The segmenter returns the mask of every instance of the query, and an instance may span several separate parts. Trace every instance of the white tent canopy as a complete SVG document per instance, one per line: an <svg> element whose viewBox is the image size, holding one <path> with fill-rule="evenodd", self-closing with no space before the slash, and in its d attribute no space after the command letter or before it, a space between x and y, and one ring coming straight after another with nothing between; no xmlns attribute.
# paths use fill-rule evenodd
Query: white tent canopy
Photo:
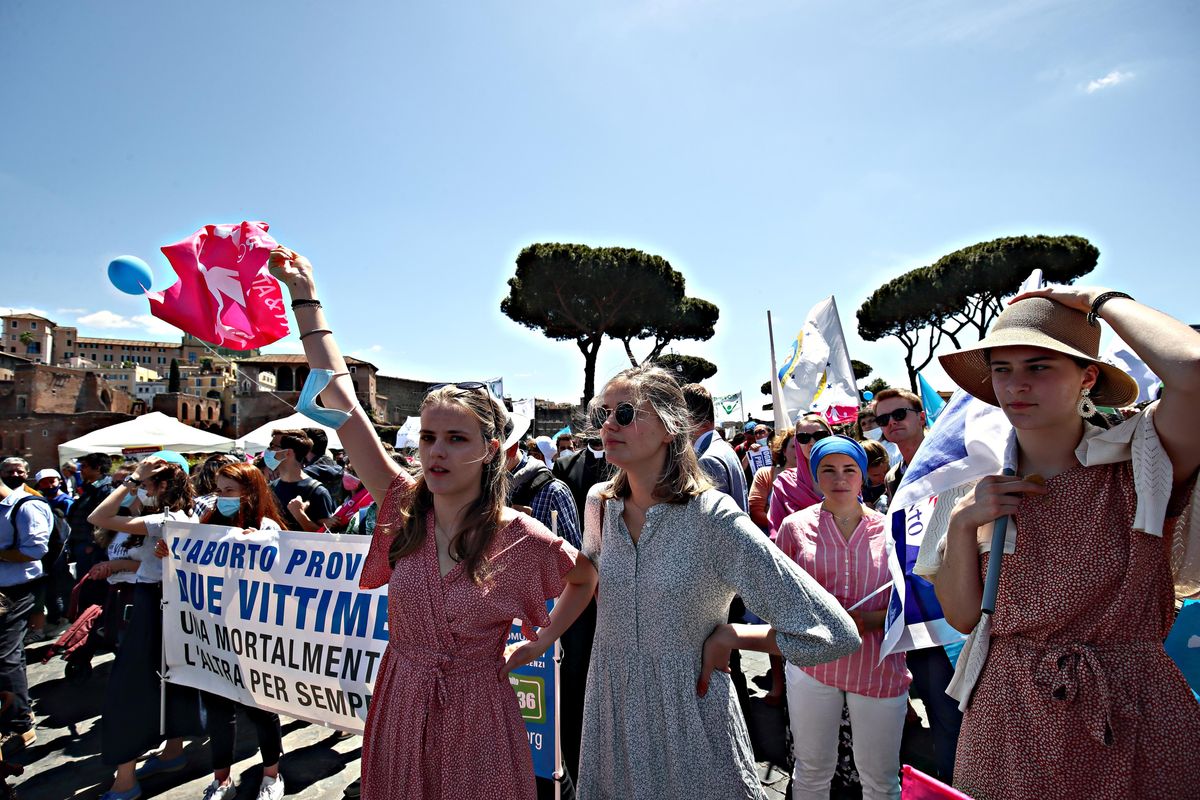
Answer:
<svg viewBox="0 0 1200 800"><path fill-rule="evenodd" d="M227 452L234 449L234 442L230 439L189 426L161 412L152 412L128 421L115 424L92 432L60 445L58 449L60 463L94 452L110 454L120 454L124 448L153 447L182 453L197 452Z"/></svg>
<svg viewBox="0 0 1200 800"><path fill-rule="evenodd" d="M272 430L283 429L321 428L328 435L328 449L343 449L336 430L320 425L302 414L298 412L288 417L268 423L243 436L237 443L248 453L253 454L261 453L270 446Z"/></svg>

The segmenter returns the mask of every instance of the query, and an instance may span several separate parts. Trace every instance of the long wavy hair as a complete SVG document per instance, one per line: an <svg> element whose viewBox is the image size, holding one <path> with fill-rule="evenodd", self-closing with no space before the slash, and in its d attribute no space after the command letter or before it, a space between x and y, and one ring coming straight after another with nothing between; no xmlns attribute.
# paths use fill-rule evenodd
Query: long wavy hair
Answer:
<svg viewBox="0 0 1200 800"><path fill-rule="evenodd" d="M685 503L713 485L700 466L691 441L693 426L684 395L679 384L671 374L660 367L644 365L625 370L612 377L589 405L589 420L593 419L595 410L601 406L603 395L611 385L621 384L629 387L635 408L645 402L649 404L671 438L663 468L652 495L657 500L670 503ZM630 496L629 480L625 469L617 468L606 496L626 498Z"/></svg>
<svg viewBox="0 0 1200 800"><path fill-rule="evenodd" d="M223 466L233 463L237 463L237 459L233 456L228 454L214 454L203 461L198 469L194 471L190 478L195 496L200 497L212 494L216 491L216 475Z"/></svg>
<svg viewBox="0 0 1200 800"><path fill-rule="evenodd" d="M481 462L479 494L464 512L461 527L449 545L450 556L456 561L464 563L469 579L478 586L486 583L492 574L487 552L500 525L501 516L506 503L509 478L503 454L490 446L493 440L499 443L503 441L507 415L505 408L486 389L462 389L449 385L432 391L422 402L419 414L433 407L442 405L460 408L469 412L478 423L481 438L489 450ZM393 567L397 560L418 550L431 532L427 530L427 514L433 507L433 497L423 474L417 478L413 501L396 522L389 554L389 562Z"/></svg>
<svg viewBox="0 0 1200 800"><path fill-rule="evenodd" d="M222 477L236 482L241 488L240 507L234 518L228 519L229 524L244 527L258 527L263 519L271 519L284 528L285 524L276 499L260 470L248 463L227 464L216 471L213 477L214 489L217 477ZM216 516L220 516L214 504L200 521L209 522Z"/></svg>

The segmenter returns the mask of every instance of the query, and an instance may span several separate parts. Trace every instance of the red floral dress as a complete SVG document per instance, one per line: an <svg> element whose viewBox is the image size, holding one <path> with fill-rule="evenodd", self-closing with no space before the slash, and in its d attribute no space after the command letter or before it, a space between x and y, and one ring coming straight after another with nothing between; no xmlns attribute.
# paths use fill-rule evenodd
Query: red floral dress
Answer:
<svg viewBox="0 0 1200 800"><path fill-rule="evenodd" d="M1017 513L1017 548L1004 559L987 661L962 724L955 768L955 786L978 800L1013 798L1044 800L1117 800L1197 797L1200 792L1200 706L1162 645L1174 618L1169 533L1160 538L1132 530L1136 499L1130 462L1088 467L1078 466L1047 481L1048 495L1024 497ZM988 554L980 558L981 577L987 574Z"/></svg>
<svg viewBox="0 0 1200 800"><path fill-rule="evenodd" d="M549 623L545 601L558 596L564 588L564 575L573 568L578 551L525 514L498 531L491 550L492 578L482 587L472 583L459 563L444 577L440 575L435 538L429 534L421 548L398 560L393 570L387 562L391 539L385 528L411 500L412 478L402 473L387 490L361 580L362 588L389 587L389 643L383 656L366 723L362 755L362 795L365 800L400 798L416 800L534 800L535 782L527 737L514 692L502 670L504 644L514 617L539 627ZM434 529L431 510L427 530Z"/></svg>

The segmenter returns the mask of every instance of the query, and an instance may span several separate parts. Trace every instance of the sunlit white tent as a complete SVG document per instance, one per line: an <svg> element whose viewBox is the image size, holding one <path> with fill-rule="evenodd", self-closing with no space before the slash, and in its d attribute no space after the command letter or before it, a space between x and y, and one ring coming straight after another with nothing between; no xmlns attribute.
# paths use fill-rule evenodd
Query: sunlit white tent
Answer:
<svg viewBox="0 0 1200 800"><path fill-rule="evenodd" d="M60 463L94 452L119 455L123 449L153 447L182 453L199 452L227 452L233 450L235 443L230 439L189 426L168 415L158 412L151 412L128 421L115 424L92 432L60 445L58 449Z"/></svg>
<svg viewBox="0 0 1200 800"><path fill-rule="evenodd" d="M270 446L272 430L281 429L320 428L326 432L329 449L343 449L336 430L320 425L302 414L298 412L290 416L276 421L270 422L245 435L238 440L238 444L248 453L253 454L261 453Z"/></svg>

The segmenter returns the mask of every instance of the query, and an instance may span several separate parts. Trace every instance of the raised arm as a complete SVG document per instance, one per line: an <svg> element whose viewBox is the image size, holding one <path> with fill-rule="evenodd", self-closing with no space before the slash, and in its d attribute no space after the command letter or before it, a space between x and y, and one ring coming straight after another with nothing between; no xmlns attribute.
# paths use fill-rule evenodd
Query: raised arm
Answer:
<svg viewBox="0 0 1200 800"><path fill-rule="evenodd" d="M321 394L322 401L327 407L354 411L338 432L343 447L354 463L356 472L376 502L382 502L388 488L401 470L386 453L366 413L358 404L347 365L329 327L322 307L318 301L312 266L306 258L281 245L273 250L268 264L271 274L286 286L292 299L292 304L305 354L310 368L331 370L336 376Z"/></svg>
<svg viewBox="0 0 1200 800"><path fill-rule="evenodd" d="M121 483L94 509L87 519L88 523L98 528L141 536L147 535L146 525L140 517L121 516L121 502L130 490L126 483ZM128 478L134 481L144 481L168 462L160 458L149 458L140 462Z"/></svg>
<svg viewBox="0 0 1200 800"><path fill-rule="evenodd" d="M1164 392L1154 416L1156 431L1173 465L1175 482L1180 483L1192 476L1200 465L1200 425L1195 424L1195 409L1200 403L1200 334L1187 325L1161 312L1128 298L1112 298L1103 303L1098 313L1163 382ZM1097 287L1055 286L1018 296L1013 302L1024 297L1041 296L1086 313L1090 311L1096 299L1109 290Z"/></svg>

